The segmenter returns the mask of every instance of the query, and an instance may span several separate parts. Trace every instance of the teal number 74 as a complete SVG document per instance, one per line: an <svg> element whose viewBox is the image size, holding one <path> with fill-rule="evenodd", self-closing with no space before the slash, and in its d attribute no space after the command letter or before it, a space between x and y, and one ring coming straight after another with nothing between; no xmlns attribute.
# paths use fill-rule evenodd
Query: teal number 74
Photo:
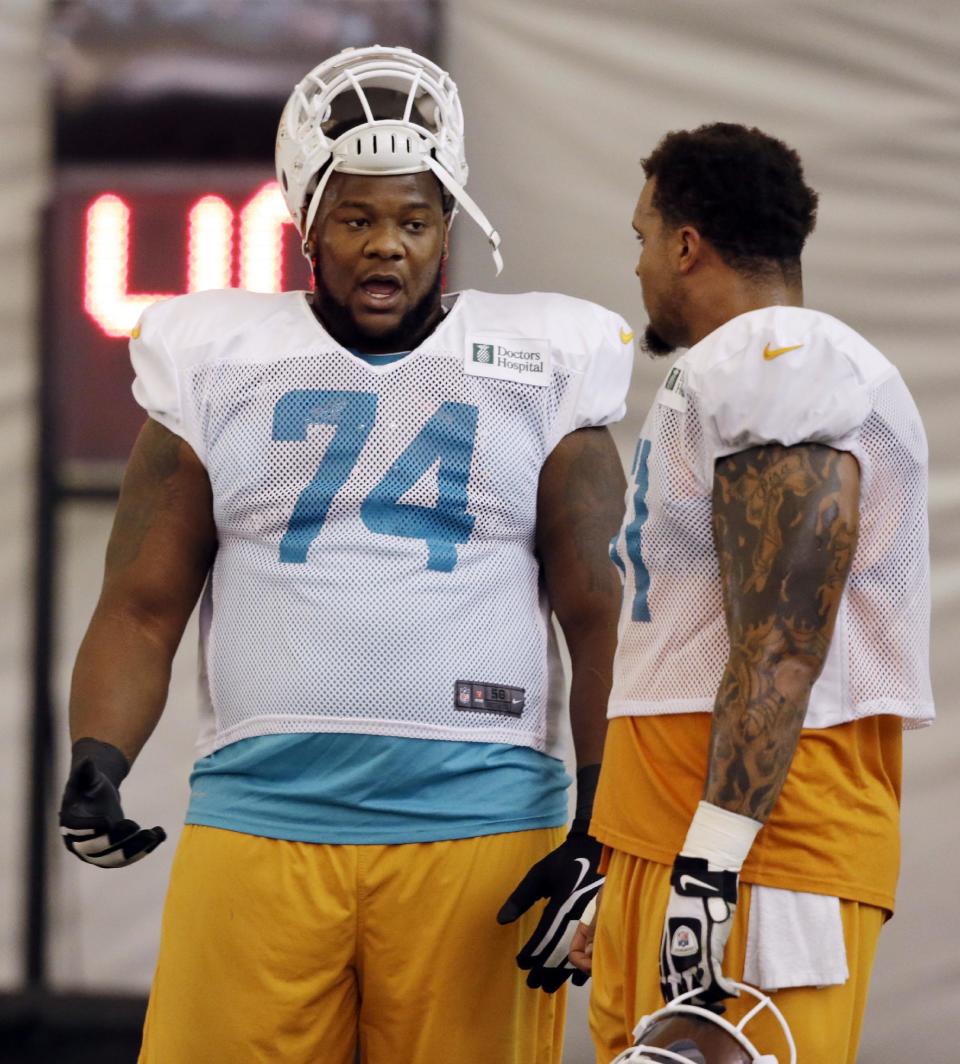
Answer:
<svg viewBox="0 0 960 1064"><path fill-rule="evenodd" d="M359 511L362 522L375 533L425 540L428 550L427 569L451 572L457 563L456 544L468 541L476 518L467 512L467 487L475 445L478 411L476 405L444 401L365 498ZM309 389L287 392L277 403L273 414L273 440L304 441L310 425L328 424L336 428L312 479L297 499L279 548L280 562L305 564L310 546L321 532L332 500L353 471L375 422L378 398L376 393ZM428 507L398 501L439 458L437 505Z"/></svg>

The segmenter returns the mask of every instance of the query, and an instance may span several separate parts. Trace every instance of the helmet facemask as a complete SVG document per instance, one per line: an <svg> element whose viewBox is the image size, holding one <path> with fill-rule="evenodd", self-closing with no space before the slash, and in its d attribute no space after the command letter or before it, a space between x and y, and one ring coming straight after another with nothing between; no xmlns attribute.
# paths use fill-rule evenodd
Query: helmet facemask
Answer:
<svg viewBox="0 0 960 1064"><path fill-rule="evenodd" d="M786 1059L780 1058L780 1064L796 1064L796 1049L789 1026L779 1009L769 996L746 984L733 983L739 991L757 1001L736 1025L716 1012L691 1002L701 992L698 988L681 995L650 1016L643 1017L634 1029L635 1043L616 1058L615 1064L702 1064L779 1064L776 1056L761 1052L748 1036L746 1030L760 1013L769 1012L782 1032L790 1056Z"/></svg>
<svg viewBox="0 0 960 1064"><path fill-rule="evenodd" d="M334 171L372 176L387 176L432 171L447 194L478 223L489 240L498 273L502 267L498 235L464 188L468 172L463 146L463 121L456 86L445 71L407 49L372 48L348 49L314 69L295 87L281 118L276 147L277 175L288 207L303 238L304 248L328 179Z"/></svg>

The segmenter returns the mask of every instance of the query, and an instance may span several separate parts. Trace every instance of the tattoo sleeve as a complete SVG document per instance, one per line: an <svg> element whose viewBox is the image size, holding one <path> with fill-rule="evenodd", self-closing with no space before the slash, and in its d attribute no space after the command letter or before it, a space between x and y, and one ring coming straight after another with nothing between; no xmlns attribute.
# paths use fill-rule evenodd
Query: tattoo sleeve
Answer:
<svg viewBox="0 0 960 1064"><path fill-rule="evenodd" d="M858 537L859 466L851 455L822 445L805 444L793 447L767 446L746 450L716 463L713 496L713 530L719 565L730 644L729 656L715 702L704 800L763 822L769 816L786 779L803 723L811 689L825 661L839 605Z"/></svg>

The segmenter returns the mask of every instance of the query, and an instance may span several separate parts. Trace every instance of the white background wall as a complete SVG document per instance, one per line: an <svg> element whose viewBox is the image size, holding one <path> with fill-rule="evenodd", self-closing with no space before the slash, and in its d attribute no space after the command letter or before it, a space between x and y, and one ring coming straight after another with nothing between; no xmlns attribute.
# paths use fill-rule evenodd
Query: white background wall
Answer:
<svg viewBox="0 0 960 1064"><path fill-rule="evenodd" d="M37 269L35 246L39 208L45 193L47 130L44 90L39 59L43 21L41 5L0 0L0 167L0 469L4 519L0 527L0 598L3 610L0 637L0 848L5 857L0 862L0 990L16 984L20 978L20 951L26 838L28 703L29 695L30 591L34 409L33 404Z"/></svg>
<svg viewBox="0 0 960 1064"><path fill-rule="evenodd" d="M446 61L460 85L466 113L472 193L502 232L507 270L496 282L482 239L465 216L456 223L454 283L500 290L557 289L607 303L641 328L645 323L633 269L637 250L628 223L643 178L637 162L666 130L723 118L756 124L796 146L821 197L820 221L806 256L807 301L858 328L901 367L925 418L931 443L935 687L942 718L935 730L906 737L904 859L898 913L882 937L861 1060L869 1064L897 1064L904 1059L953 1061L960 1038L960 957L956 925L960 727L953 704L960 676L960 473L957 424L960 378L955 361L960 251L960 12L951 0L811 2L654 3L630 0L449 0ZM0 313L5 341L0 357L0 472L6 521L0 527L0 566L5 622L0 628L0 690L3 694L0 791L0 883L0 988L17 983L22 873L31 501L36 207L42 194L47 127L40 67L42 4L0 0L0 128L10 149L0 159ZM175 838L147 860L119 875L103 874L53 852L54 979L62 987L145 990L153 962L160 906ZM168 711L124 791L130 814L175 831L185 806L194 719L192 681L195 637L190 631L180 654ZM62 711L71 662L96 595L109 516L97 507L73 507L64 520L58 689ZM635 375L631 415L616 434L626 452L664 366L641 359ZM588 1061L581 993L571 1009L568 1061Z"/></svg>

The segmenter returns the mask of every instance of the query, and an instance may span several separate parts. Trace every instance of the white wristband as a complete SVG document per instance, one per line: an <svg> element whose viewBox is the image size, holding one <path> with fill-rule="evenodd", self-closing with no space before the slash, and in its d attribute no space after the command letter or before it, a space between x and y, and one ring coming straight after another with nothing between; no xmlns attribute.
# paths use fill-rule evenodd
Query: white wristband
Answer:
<svg viewBox="0 0 960 1064"><path fill-rule="evenodd" d="M700 801L681 850L681 855L706 859L709 865L739 873L762 823L706 802Z"/></svg>

